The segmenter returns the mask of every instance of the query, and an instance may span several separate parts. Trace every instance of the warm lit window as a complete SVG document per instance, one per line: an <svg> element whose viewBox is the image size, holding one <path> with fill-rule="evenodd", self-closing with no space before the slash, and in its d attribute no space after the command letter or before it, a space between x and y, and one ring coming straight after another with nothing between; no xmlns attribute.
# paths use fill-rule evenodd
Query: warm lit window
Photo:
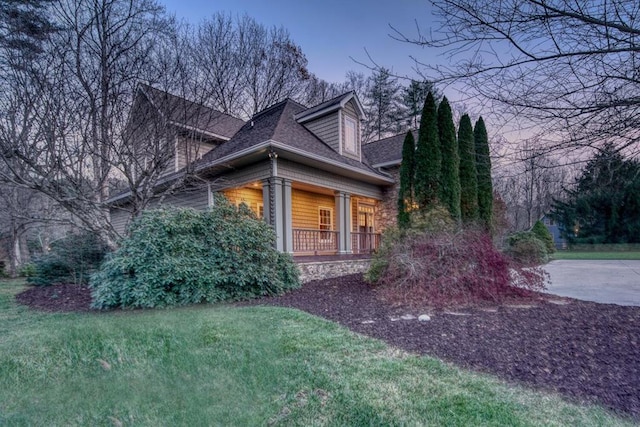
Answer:
<svg viewBox="0 0 640 427"><path fill-rule="evenodd" d="M321 233L321 240L331 240L331 235L330 231L332 230L332 210L329 208L319 208L319 229L326 232Z"/></svg>
<svg viewBox="0 0 640 427"><path fill-rule="evenodd" d="M357 154L357 122L350 117L345 117L345 130L344 149L345 151L353 154Z"/></svg>

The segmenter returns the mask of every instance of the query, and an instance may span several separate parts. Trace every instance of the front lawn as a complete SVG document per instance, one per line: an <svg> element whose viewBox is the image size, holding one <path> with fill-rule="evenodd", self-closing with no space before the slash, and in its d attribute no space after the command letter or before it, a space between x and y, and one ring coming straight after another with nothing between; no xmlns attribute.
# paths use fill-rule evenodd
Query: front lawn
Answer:
<svg viewBox="0 0 640 427"><path fill-rule="evenodd" d="M640 260L640 251L592 251L594 252L586 251L557 251L551 256L556 260Z"/></svg>
<svg viewBox="0 0 640 427"><path fill-rule="evenodd" d="M81 314L51 314L35 312L15 304L13 298L24 286L15 280L0 282L0 425L392 425L627 425L599 408L567 403L555 395L530 391L486 376L458 369L431 358L407 355L378 341L355 334L335 324L296 310L270 307L239 308L222 305L179 309Z"/></svg>

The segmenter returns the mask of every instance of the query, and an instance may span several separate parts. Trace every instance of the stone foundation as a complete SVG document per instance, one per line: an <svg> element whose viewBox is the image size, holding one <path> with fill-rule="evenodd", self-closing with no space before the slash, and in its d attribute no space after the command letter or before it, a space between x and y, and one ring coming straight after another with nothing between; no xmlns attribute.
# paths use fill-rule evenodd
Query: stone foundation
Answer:
<svg viewBox="0 0 640 427"><path fill-rule="evenodd" d="M353 274L366 272L370 265L372 259L358 259L356 260L337 260L312 262L298 263L298 267L300 271L300 279L303 284L310 281L338 277Z"/></svg>

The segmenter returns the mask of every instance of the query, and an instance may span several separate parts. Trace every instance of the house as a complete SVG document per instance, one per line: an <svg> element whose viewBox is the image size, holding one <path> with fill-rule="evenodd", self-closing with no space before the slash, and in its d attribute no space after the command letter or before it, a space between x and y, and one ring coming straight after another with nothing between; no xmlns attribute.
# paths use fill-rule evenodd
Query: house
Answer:
<svg viewBox="0 0 640 427"><path fill-rule="evenodd" d="M567 241L563 235L562 230L559 224L549 215L546 214L542 216L541 220L551 235L556 249L563 250L567 249L568 245Z"/></svg>
<svg viewBox="0 0 640 427"><path fill-rule="evenodd" d="M245 204L274 228L277 238L277 249L296 255L341 255L370 253L378 247L381 233L396 217L396 183L404 134L363 145L361 141L361 128L365 113L355 93L349 92L309 109L289 98L260 112L246 122L146 86L141 87L129 120L136 123L136 117L149 117L149 110L159 117L163 127L172 127L168 137L162 137L169 158L160 169L161 176L155 185L171 190L171 183L185 176L187 168L196 179L161 196L151 206L165 204L206 209L214 203L213 193L222 193L234 204ZM132 193L126 192L115 196L110 201L112 222L118 231L123 232L131 216ZM138 133L149 132L150 126L138 126ZM135 109L147 111L141 116Z"/></svg>

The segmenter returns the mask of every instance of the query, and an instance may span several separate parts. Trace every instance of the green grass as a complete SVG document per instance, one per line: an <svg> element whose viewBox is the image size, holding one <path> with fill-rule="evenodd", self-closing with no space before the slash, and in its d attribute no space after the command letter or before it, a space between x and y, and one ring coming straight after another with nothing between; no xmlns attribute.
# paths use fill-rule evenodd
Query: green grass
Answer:
<svg viewBox="0 0 640 427"><path fill-rule="evenodd" d="M521 425L626 425L624 420L614 417L598 407L573 405L556 396L506 384L488 376L464 371L431 358L409 355L322 319L295 310L270 307L238 308L221 305L182 309L88 314L49 314L34 312L13 303L13 295L22 288L21 282L0 282L0 425L66 425L150 425L303 425L359 425Z"/></svg>
<svg viewBox="0 0 640 427"><path fill-rule="evenodd" d="M553 259L560 260L640 260L640 251L592 251L594 252L586 251L557 251L552 255Z"/></svg>

